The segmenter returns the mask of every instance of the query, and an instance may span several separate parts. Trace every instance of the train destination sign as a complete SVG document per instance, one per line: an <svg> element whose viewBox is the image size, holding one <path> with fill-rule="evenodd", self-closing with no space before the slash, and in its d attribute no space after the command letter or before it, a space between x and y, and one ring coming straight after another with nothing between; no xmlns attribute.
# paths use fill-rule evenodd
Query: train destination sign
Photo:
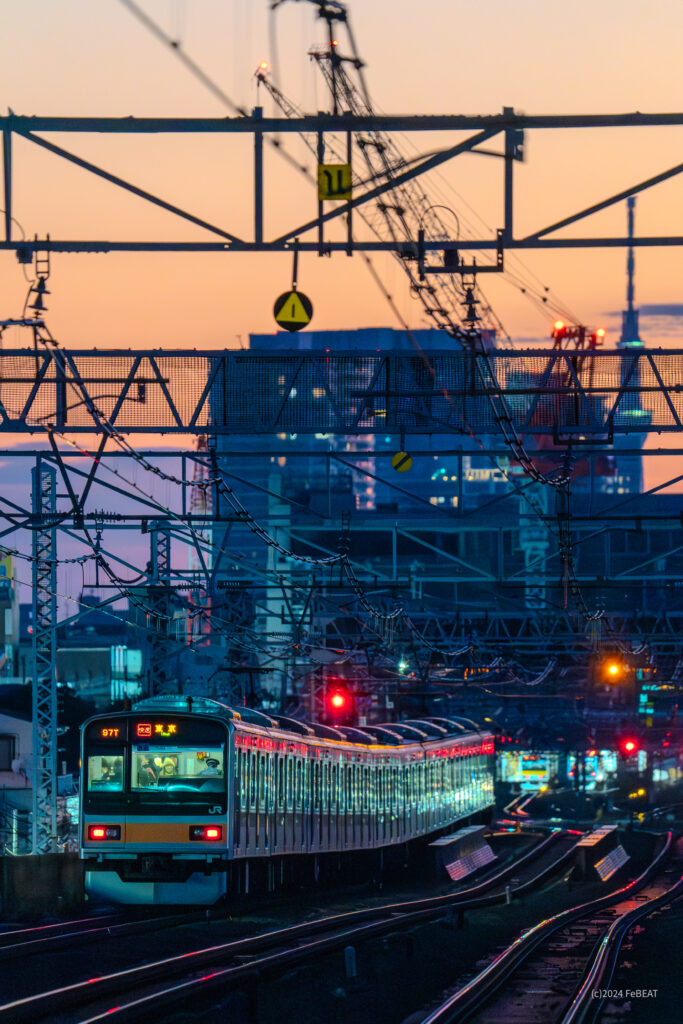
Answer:
<svg viewBox="0 0 683 1024"><path fill-rule="evenodd" d="M290 332L298 331L310 324L313 314L313 307L309 297L293 288L292 290L279 296L275 302L273 310L274 317L279 326Z"/></svg>

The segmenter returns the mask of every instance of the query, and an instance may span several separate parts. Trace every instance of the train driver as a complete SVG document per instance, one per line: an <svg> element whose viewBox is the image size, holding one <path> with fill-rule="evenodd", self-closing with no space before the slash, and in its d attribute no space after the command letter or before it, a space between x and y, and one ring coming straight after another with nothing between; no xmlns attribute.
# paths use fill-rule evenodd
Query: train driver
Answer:
<svg viewBox="0 0 683 1024"><path fill-rule="evenodd" d="M208 757L205 762L206 767L197 774L200 776L218 776L222 775L219 759L212 757Z"/></svg>

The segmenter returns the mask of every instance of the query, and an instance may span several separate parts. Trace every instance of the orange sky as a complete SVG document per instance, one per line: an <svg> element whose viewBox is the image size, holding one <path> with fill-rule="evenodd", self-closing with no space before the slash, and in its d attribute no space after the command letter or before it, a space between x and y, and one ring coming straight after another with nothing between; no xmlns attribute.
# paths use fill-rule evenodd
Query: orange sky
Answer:
<svg viewBox="0 0 683 1024"><path fill-rule="evenodd" d="M608 0L488 2L484 4L375 1L349 4L374 103L385 112L496 113L506 104L528 113L681 110L680 40L683 36L683 6L676 0ZM53 259L49 323L66 345L234 346L251 331L270 331L272 299L289 284L289 256L65 255ZM4 103L18 113L93 115L223 115L223 107L115 0L4 0L2 15L6 43L3 61ZM143 6L237 102L251 107L256 99L253 71L260 59L277 57L281 88L307 110L328 105L306 52L323 34L308 3L286 3L276 16L278 46L272 55L266 3L243 0L149 0ZM535 132L527 140L528 161L517 169L517 231L547 223L680 161L681 128L631 131ZM250 151L248 139L62 136L54 141L239 234L251 227ZM201 238L197 230L26 143L16 143L15 213L28 235L79 238ZM526 254L524 260L585 322L613 324L605 315L623 306L625 254L620 251ZM396 323L359 258L302 259L300 285L314 301L316 328L350 327ZM469 203L493 229L501 224L501 164L488 158L465 156L428 183L436 202L445 201L462 218L473 220ZM266 231L298 222L315 212L311 188L268 155ZM679 250L638 252L637 300L645 305L677 302L682 260ZM642 233L683 231L683 184L679 177L638 199L637 226ZM486 290L512 337L544 337L547 323L507 282L486 280ZM4 317L19 312L25 293L23 274L11 255L4 253L0 302ZM389 256L376 261L405 318L422 326L422 314ZM621 206L588 221L584 230L622 233L626 213ZM413 141L422 152L445 141L420 135Z"/></svg>
<svg viewBox="0 0 683 1024"><path fill-rule="evenodd" d="M348 3L375 108L390 113L494 113L509 105L528 114L683 110L680 64L683 6L678 0L576 0L571 5L555 0L487 0L486 4L424 0L419 4L396 0ZM291 261L288 255L60 255L53 258L48 325L64 346L198 347L238 346L250 332L273 331L272 302L290 282ZM0 14L5 42L2 69L4 107L23 114L221 116L227 112L117 0L5 0ZM306 50L325 38L308 3L286 3L275 15L277 47L272 46L266 0L147 0L141 4L238 103L250 107L257 101L253 70L263 58L273 63L281 89L307 111L329 106ZM516 233L551 222L680 162L682 128L529 133L526 162L516 167ZM251 159L249 138L61 136L55 142L239 235L251 231ZM15 215L27 234L65 238L201 239L209 236L20 140L15 147ZM623 250L523 254L524 263L587 324L609 327L608 342L617 339L625 287ZM310 256L301 258L298 284L313 299L317 329L399 324L359 258ZM485 157L464 156L425 183L429 196L453 209L463 224L476 222L473 208L493 230L502 224L502 163ZM266 234L273 234L316 213L313 190L269 152L266 159ZM636 302L649 306L679 302L683 258L679 249L638 250ZM538 313L509 281L492 276L483 284L508 333L525 345L546 337L552 318ZM641 234L683 233L683 180L679 177L638 198L637 229ZM410 325L425 326L420 305L410 296L402 270L386 255L375 264ZM13 255L3 252L0 297L1 317L20 314L27 286ZM681 345L678 319L642 318L642 333L649 344ZM577 233L624 233L625 211L623 204L577 226ZM444 144L446 138L421 135L406 142L423 152ZM22 342L17 333L6 333L5 346Z"/></svg>

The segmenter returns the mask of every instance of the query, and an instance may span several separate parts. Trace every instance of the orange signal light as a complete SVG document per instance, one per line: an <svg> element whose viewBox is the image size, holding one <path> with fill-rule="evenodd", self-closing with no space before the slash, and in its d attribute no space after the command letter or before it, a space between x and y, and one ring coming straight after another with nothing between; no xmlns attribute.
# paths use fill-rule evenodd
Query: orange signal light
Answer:
<svg viewBox="0 0 683 1024"><path fill-rule="evenodd" d="M603 337L604 337L606 333L605 329L601 328L599 328L596 332L597 336L602 338Z"/></svg>
<svg viewBox="0 0 683 1024"><path fill-rule="evenodd" d="M559 320L557 321L556 321L554 325L554 329L557 331L562 330L565 326L563 321Z"/></svg>

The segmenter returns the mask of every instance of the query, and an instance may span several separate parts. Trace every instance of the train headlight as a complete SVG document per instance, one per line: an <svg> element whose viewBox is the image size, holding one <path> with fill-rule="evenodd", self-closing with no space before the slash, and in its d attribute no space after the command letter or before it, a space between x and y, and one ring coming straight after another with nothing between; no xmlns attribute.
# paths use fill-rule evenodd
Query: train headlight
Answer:
<svg viewBox="0 0 683 1024"><path fill-rule="evenodd" d="M87 838L92 841L117 840L121 838L121 825L89 825L87 831Z"/></svg>
<svg viewBox="0 0 683 1024"><path fill-rule="evenodd" d="M223 830L222 826L204 825L206 826L190 826L189 835L191 841L220 841L223 836Z"/></svg>

